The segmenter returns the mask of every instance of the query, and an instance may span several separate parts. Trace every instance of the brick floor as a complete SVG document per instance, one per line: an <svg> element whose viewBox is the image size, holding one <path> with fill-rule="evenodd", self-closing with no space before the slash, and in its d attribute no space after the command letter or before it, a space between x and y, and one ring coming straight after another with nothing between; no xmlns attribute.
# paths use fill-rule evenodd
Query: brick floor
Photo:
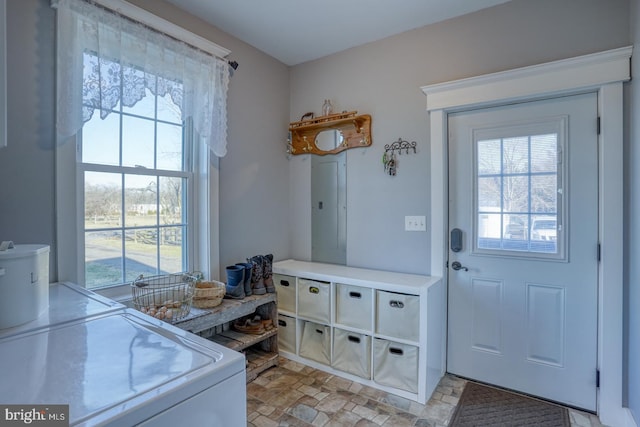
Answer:
<svg viewBox="0 0 640 427"><path fill-rule="evenodd" d="M425 405L329 374L281 357L279 366L268 369L247 385L247 418L249 427L293 426L300 427L312 426L321 427L400 427L404 426L417 427L439 427L447 425L466 383L464 379L448 374L443 377L429 401ZM577 427L602 427L595 415L570 409L571 425Z"/></svg>

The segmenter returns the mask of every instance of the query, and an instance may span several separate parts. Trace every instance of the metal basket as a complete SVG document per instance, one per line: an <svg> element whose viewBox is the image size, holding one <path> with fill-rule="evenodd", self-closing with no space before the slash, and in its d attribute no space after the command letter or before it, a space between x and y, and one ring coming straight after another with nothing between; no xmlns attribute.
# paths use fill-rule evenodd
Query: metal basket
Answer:
<svg viewBox="0 0 640 427"><path fill-rule="evenodd" d="M197 278L187 273L179 273L177 274L151 276L145 277L141 275L132 282L131 287L134 307L138 310L149 315L168 322L175 322L182 319L188 315L191 309L195 286Z"/></svg>

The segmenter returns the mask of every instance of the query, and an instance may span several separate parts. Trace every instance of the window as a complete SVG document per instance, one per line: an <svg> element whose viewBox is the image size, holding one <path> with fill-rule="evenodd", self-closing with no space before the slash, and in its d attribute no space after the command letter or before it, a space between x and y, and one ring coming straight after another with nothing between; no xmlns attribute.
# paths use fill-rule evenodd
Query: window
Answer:
<svg viewBox="0 0 640 427"><path fill-rule="evenodd" d="M508 129L480 132L475 138L476 200L475 251L487 253L499 251L502 256L507 251L533 256L561 257L563 187L561 120L552 123L538 124L521 130Z"/></svg>
<svg viewBox="0 0 640 427"><path fill-rule="evenodd" d="M216 217L217 178L216 172L217 158L226 154L226 95L229 73L226 61L151 29L147 20L144 26L84 0L53 0L58 12L58 97L57 116L58 144L57 155L58 279L80 283L89 288L104 288L129 283L141 274L150 275L199 270L209 276L217 274L217 237L211 219ZM98 0L119 10L138 11L135 7L119 0Z"/></svg>
<svg viewBox="0 0 640 427"><path fill-rule="evenodd" d="M188 222L187 212L198 210L192 195L194 172L190 129L182 123L180 107L173 100L182 98L183 90L181 84L173 84L173 91L160 97L147 88L144 98L132 107L125 107L121 102L103 118L96 111L82 128L80 178L83 183L84 250L85 282L87 287L92 288L130 282L140 274L151 275L190 270L188 243L192 225ZM95 84L91 78L97 68L123 74L136 72L109 60L100 60L95 54L85 54L85 85ZM156 76L146 76L153 81L152 85L169 84ZM119 92L126 95L122 87Z"/></svg>

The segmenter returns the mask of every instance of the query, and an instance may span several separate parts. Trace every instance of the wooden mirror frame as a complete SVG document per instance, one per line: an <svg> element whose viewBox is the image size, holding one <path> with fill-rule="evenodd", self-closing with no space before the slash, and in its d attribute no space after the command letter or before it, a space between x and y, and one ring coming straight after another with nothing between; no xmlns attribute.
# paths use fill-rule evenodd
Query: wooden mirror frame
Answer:
<svg viewBox="0 0 640 427"><path fill-rule="evenodd" d="M357 115L357 111L329 115L307 120L290 123L289 130L291 134L290 149L290 153L294 155L305 154L315 154L320 155L335 154L350 148L365 147L372 145L371 128L371 115ZM342 144L334 149L325 151L318 148L315 143L317 135L322 131L331 129L338 130L342 133L343 140Z"/></svg>

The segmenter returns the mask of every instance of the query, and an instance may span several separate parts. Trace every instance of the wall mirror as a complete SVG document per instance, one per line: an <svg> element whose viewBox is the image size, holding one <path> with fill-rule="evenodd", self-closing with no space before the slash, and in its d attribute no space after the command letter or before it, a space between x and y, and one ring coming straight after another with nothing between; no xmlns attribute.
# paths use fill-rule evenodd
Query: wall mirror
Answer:
<svg viewBox="0 0 640 427"><path fill-rule="evenodd" d="M327 129L319 132L317 134L314 141L316 148L322 151L330 151L338 147L342 144L344 139L342 133L339 129Z"/></svg>
<svg viewBox="0 0 640 427"><path fill-rule="evenodd" d="M291 136L289 152L294 155L305 154L315 154L319 155L336 154L347 149L361 147L366 147L372 145L371 128L371 115L357 115L357 111L350 111L291 123L289 129Z"/></svg>

